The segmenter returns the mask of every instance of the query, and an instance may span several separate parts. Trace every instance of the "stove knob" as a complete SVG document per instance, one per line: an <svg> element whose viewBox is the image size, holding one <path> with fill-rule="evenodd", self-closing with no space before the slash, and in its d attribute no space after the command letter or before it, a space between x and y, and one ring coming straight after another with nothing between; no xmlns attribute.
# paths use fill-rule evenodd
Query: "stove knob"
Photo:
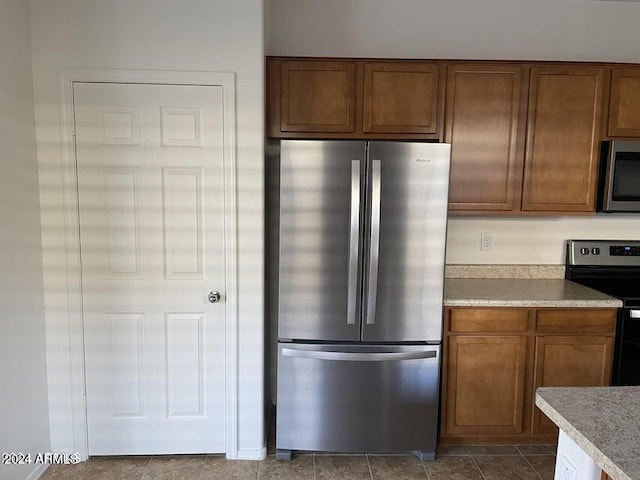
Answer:
<svg viewBox="0 0 640 480"><path fill-rule="evenodd" d="M581 254L584 255L589 255L590 249L588 248L581 248L580 251Z"/></svg>
<svg viewBox="0 0 640 480"><path fill-rule="evenodd" d="M600 248L595 247L597 248L592 248L591 253L594 255L600 255Z"/></svg>

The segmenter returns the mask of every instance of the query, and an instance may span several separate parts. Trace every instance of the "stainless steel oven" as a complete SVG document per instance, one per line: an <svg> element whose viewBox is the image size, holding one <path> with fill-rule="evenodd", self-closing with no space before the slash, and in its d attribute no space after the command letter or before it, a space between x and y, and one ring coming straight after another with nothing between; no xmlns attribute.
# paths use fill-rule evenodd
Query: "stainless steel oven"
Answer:
<svg viewBox="0 0 640 480"><path fill-rule="evenodd" d="M622 300L623 306L618 312L612 383L616 385L640 385L640 241L600 240L570 240L567 245L566 278L581 284L618 298Z"/></svg>
<svg viewBox="0 0 640 480"><path fill-rule="evenodd" d="M601 162L598 201L598 211L607 213L624 212L640 212L640 141L616 141L603 142L601 152Z"/></svg>

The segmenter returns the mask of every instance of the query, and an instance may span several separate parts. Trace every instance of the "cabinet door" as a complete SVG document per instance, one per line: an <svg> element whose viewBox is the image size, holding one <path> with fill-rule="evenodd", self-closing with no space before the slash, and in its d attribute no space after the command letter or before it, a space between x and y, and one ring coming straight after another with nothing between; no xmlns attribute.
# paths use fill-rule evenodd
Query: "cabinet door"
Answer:
<svg viewBox="0 0 640 480"><path fill-rule="evenodd" d="M612 74L611 93L609 111L609 116L608 135L612 137L640 137L640 68L614 68Z"/></svg>
<svg viewBox="0 0 640 480"><path fill-rule="evenodd" d="M280 71L280 128L282 132L324 132L328 133L355 132L356 79L356 62L344 61L304 61L282 61Z"/></svg>
<svg viewBox="0 0 640 480"><path fill-rule="evenodd" d="M532 67L528 115L527 137L523 189L523 210L534 211L550 211L583 212L595 211L595 197L601 124L601 111L604 77L604 68L585 66L548 66L544 67Z"/></svg>
<svg viewBox="0 0 640 480"><path fill-rule="evenodd" d="M478 434L482 435L522 433L527 336L450 336L448 338L446 407L445 434Z"/></svg>
<svg viewBox="0 0 640 480"><path fill-rule="evenodd" d="M516 65L452 65L448 67L445 127L445 142L452 143L452 156L449 198L449 210L489 210L508 211L519 210L521 186L525 118L522 114L526 106L526 99L522 99L526 91L526 81L523 77L524 68Z"/></svg>
<svg viewBox="0 0 640 480"><path fill-rule="evenodd" d="M364 67L363 133L389 133L426 134L426 138L437 138L439 110L439 68L438 64L403 62L394 62L390 63L367 63Z"/></svg>
<svg viewBox="0 0 640 480"><path fill-rule="evenodd" d="M606 386L610 384L612 364L612 357L613 337L609 336L542 336L536 337L534 387ZM538 408L534 406L533 419L533 433L557 433L557 428Z"/></svg>

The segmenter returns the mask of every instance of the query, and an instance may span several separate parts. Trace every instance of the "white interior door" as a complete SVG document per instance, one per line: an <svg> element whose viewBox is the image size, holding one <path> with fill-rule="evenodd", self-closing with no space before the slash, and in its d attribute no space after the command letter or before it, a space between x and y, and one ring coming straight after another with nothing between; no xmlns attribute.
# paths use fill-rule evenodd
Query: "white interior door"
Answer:
<svg viewBox="0 0 640 480"><path fill-rule="evenodd" d="M224 236L223 123L222 88L213 86L76 83L73 88L77 154L87 405L89 455L192 453L224 452L225 399ZM220 302L209 303L209 291L220 291Z"/></svg>

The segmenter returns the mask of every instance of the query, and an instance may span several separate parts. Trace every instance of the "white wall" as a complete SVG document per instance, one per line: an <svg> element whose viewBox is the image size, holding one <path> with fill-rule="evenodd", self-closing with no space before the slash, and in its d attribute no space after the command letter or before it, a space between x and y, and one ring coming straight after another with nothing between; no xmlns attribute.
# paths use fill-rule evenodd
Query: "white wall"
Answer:
<svg viewBox="0 0 640 480"><path fill-rule="evenodd" d="M45 352L45 335L40 234L40 221L31 64L29 13L28 3L21 0L0 0L0 109L0 161L2 166L0 180L0 452L16 452L31 453L33 461L36 453L49 451L49 422L48 418ZM0 478L7 480L26 479L38 467L34 464L19 466L0 465Z"/></svg>
<svg viewBox="0 0 640 480"><path fill-rule="evenodd" d="M241 456L258 456L264 443L263 420L263 277L263 188L264 89L263 0L135 0L31 0L34 80L42 210L47 338L51 348L48 354L52 449L74 450L71 398L69 394L69 343L67 311L62 286L64 281L62 241L63 225L59 104L57 72L61 68L92 68L223 71L236 72L237 110L237 125L239 268L239 447Z"/></svg>
<svg viewBox="0 0 640 480"><path fill-rule="evenodd" d="M271 0L269 55L347 56L366 57L564 60L588 60L640 62L637 27L640 20L640 3L634 1L560 0L357 0Z"/></svg>
<svg viewBox="0 0 640 480"><path fill-rule="evenodd" d="M447 251L447 263L452 264L564 264L564 240L572 239L640 239L640 217L636 215L613 215L599 214L591 217L566 217L492 218L450 218L448 228ZM480 251L480 236L482 232L491 232L493 236L493 249L489 251Z"/></svg>
<svg viewBox="0 0 640 480"><path fill-rule="evenodd" d="M450 59L493 59L640 62L640 33L640 2L581 0L394 0L323 0L270 0L268 55L372 57ZM563 263L563 240L571 238L640 238L640 217L613 218L596 217L525 218L453 218L449 223L447 263L533 263L556 264ZM494 249L490 252L479 252L480 232L494 232Z"/></svg>

